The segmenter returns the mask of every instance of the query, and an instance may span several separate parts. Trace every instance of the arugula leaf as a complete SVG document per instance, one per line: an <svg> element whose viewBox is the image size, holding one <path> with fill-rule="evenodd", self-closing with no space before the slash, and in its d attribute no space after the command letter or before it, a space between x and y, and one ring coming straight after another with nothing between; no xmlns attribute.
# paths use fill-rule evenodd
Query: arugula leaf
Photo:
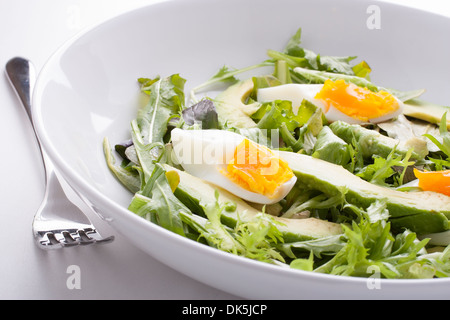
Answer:
<svg viewBox="0 0 450 320"><path fill-rule="evenodd" d="M140 190L141 182L139 175L135 169L135 168L128 166L124 167L116 164L116 160L112 152L109 140L105 137L103 141L103 148L107 165L111 171L117 178L130 192L134 193Z"/></svg>
<svg viewBox="0 0 450 320"><path fill-rule="evenodd" d="M377 155L373 155L374 163L370 164L361 169L356 175L371 183L387 187L392 186L396 187L402 185L404 180L404 176L408 167L416 163L413 161L408 161L411 157L413 149L410 149L404 157L401 155L396 154L396 149L394 148L390 153L386 159ZM395 170L394 171L394 167L403 168L403 169L399 177L392 183L388 183L387 180L397 173L399 169Z"/></svg>
<svg viewBox="0 0 450 320"><path fill-rule="evenodd" d="M138 110L137 118L131 122L132 143L137 163L130 166L128 168L116 166L115 161L110 149L108 140L105 138L103 147L107 163L110 169L116 176L130 191L135 192L145 186L147 180L151 177L154 167L154 163L161 158L164 147L164 136L167 131L167 126L170 119L180 113L184 104L184 86L185 80L176 74L169 77L163 78L157 77L153 79L143 78L138 79L142 92L149 95L149 101L143 108Z"/></svg>
<svg viewBox="0 0 450 320"><path fill-rule="evenodd" d="M314 146L313 150L312 157L318 158L326 161L340 165L345 167L349 162L351 157L350 150L351 147L343 140L335 135L332 131L328 126L324 126L317 136L317 140Z"/></svg>
<svg viewBox="0 0 450 320"><path fill-rule="evenodd" d="M185 101L184 90L185 79L181 78L178 74L173 74L175 75L154 81L146 90L150 92L149 101L146 106L138 111L136 122L139 128L144 143L147 144L157 142L163 143L163 138L167 130L167 125L171 117L180 113L184 106Z"/></svg>
<svg viewBox="0 0 450 320"><path fill-rule="evenodd" d="M160 77L158 76L154 78L138 78L138 83L140 84L142 92L148 95L150 95L151 91L151 88L152 84L160 80Z"/></svg>
<svg viewBox="0 0 450 320"><path fill-rule="evenodd" d="M289 55L296 56L300 56L304 55L304 49L300 47L301 41L302 29L298 28L296 32L291 37L288 41L287 44L284 49L284 52Z"/></svg>
<svg viewBox="0 0 450 320"><path fill-rule="evenodd" d="M447 130L447 122L446 117L447 113L444 113L441 119L439 127L439 137L434 136L430 134L424 134L424 136L428 138L441 152L444 156L437 155L440 158L436 158L436 156L429 156L428 158L435 166L435 170L439 171L440 170L445 170L446 168L450 168L450 131Z"/></svg>
<svg viewBox="0 0 450 320"><path fill-rule="evenodd" d="M181 78L177 73L171 76L163 78L158 77L154 79L142 78L138 80L141 85L141 90L149 95L149 101L144 107L138 110L137 118L131 122L131 130L134 155L138 162L139 169L138 171L141 175L141 187L145 186L146 182L152 174L155 162L161 160L164 152L164 137L168 130L169 121L175 117L179 117L184 105L184 89L185 79Z"/></svg>
<svg viewBox="0 0 450 320"><path fill-rule="evenodd" d="M158 164L154 168L152 175L143 189L135 194L128 208L129 210L142 217L157 224L166 229L183 236L186 236L186 228L182 221L180 214L183 213L189 213L190 211L182 202L178 200L173 193L173 186L169 179L169 178L173 179L173 175L168 175L164 169Z"/></svg>
<svg viewBox="0 0 450 320"><path fill-rule="evenodd" d="M224 65L217 73L210 78L210 80L218 80L222 82L227 82L225 83L233 84L239 81L235 76L235 73L233 73L237 70L231 70L229 66Z"/></svg>
<svg viewBox="0 0 450 320"><path fill-rule="evenodd" d="M285 61L285 62L290 68L294 68L299 67L311 69L316 70L318 69L317 61L314 58L310 57L305 57L306 54L304 50L300 56L293 56L274 50L269 49L266 54L275 61Z"/></svg>
<svg viewBox="0 0 450 320"><path fill-rule="evenodd" d="M232 84L238 82L236 76L242 73L247 72L252 70L269 66L273 66L273 62L269 61L263 61L263 62L253 65L239 69L232 70L228 67L224 66L214 75L208 80L202 83L191 89L190 94L190 98L194 103L198 102L198 101L195 95L202 90L206 90L220 83Z"/></svg>
<svg viewBox="0 0 450 320"><path fill-rule="evenodd" d="M291 68L299 67L336 73L340 73L350 75L354 75L354 72L350 62L357 57L351 56L340 57L334 56L322 56L300 46L301 42L301 28L299 28L293 36L289 40L283 52L281 52L274 50L268 50L267 55L276 61L284 61Z"/></svg>
<svg viewBox="0 0 450 320"><path fill-rule="evenodd" d="M301 113L295 115L292 110L292 102L285 100L277 100L272 102L263 104L258 110L252 117L254 120L258 120L257 124L258 128L263 129L276 129L280 127L283 122L286 126L290 131L294 131L298 127L304 125L303 119Z"/></svg>
<svg viewBox="0 0 450 320"><path fill-rule="evenodd" d="M164 148L164 144L161 142L145 143L144 138L143 138L136 119L131 122L131 131L134 149L135 149L137 159L138 159L140 172L142 176L141 179L141 188L143 188L147 182L148 179L152 176L155 166L155 162L161 158L163 153Z"/></svg>
<svg viewBox="0 0 450 320"><path fill-rule="evenodd" d="M319 134L323 127L323 117L322 110L307 100L303 100L298 112L298 116L301 122L304 123L297 132L292 132L285 122L281 123L279 131L282 139L287 146L291 148L293 152L298 152L302 149L309 153L312 151L316 142L316 136Z"/></svg>
<svg viewBox="0 0 450 320"><path fill-rule="evenodd" d="M440 135L442 139L442 142L440 141L435 137L429 134L424 134L424 136L430 139L447 157L447 160L450 160L450 131L447 130L447 121L446 119L447 113L444 113L440 123L439 128Z"/></svg>
<svg viewBox="0 0 450 320"><path fill-rule="evenodd" d="M317 57L319 68L317 69L324 71L343 74L354 75L354 71L349 62L356 58L355 56L338 57L332 56L322 56L318 55Z"/></svg>

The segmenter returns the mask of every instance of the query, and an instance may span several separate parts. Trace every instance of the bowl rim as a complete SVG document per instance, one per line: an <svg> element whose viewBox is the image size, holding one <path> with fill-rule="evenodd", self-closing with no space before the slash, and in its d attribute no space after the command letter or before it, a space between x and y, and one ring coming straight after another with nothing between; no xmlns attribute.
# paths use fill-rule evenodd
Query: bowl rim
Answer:
<svg viewBox="0 0 450 320"><path fill-rule="evenodd" d="M336 284L348 284L349 282L359 284L366 284L369 279L347 276L340 276L286 268L254 260L218 250L181 236L148 221L134 214L114 201L92 186L75 171L72 171L53 143L46 130L43 118L43 112L45 108L42 104L42 95L46 87L46 83L51 77L51 70L55 63L71 46L81 39L88 37L99 28L105 28L109 25L117 23L123 18L132 16L143 10L149 10L155 6L172 6L184 0L160 0L155 3L145 5L116 15L91 26L85 28L67 40L54 51L44 64L36 80L32 96L32 112L34 125L43 148L55 166L58 172L66 179L70 186L89 201L93 196L105 208L115 211L127 219L131 219L133 223L143 224L146 228L171 241L175 241L179 244L187 246L192 250L196 250L202 254L213 255L218 259L227 259L239 264L245 268L256 268L264 272L276 272L283 276L302 278L304 277L316 281L332 282ZM402 290L409 286L446 284L450 283L450 278L434 278L432 279L380 279L382 285L402 286ZM404 4L391 3L384 0L366 2L368 3L381 3L386 6L403 7L429 15L439 15L435 13L411 7ZM208 2L205 0L193 0L197 2Z"/></svg>

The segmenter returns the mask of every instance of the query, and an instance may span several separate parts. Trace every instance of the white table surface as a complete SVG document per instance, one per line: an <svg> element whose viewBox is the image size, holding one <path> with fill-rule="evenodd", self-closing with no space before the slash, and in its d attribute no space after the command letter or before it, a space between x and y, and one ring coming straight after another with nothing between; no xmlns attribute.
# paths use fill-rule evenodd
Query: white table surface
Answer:
<svg viewBox="0 0 450 320"><path fill-rule="evenodd" d="M0 135L2 143L0 161L1 174L0 183L1 192L0 211L1 230L0 235L0 299L178 299L239 299L234 296L207 286L167 267L135 247L126 239L119 235L103 221L88 213L100 232L105 235L115 235L115 242L102 246L86 246L47 252L34 245L31 229L33 216L43 198L44 176L39 153L31 126L4 74L0 78ZM32 60L38 71L49 57L63 42L84 29L129 10L157 2L153 0L0 0L0 65L2 69L12 56L22 56ZM395 0L395 2L450 16L450 2L446 0ZM79 288L70 288L67 283L72 274L69 268L74 265L79 267Z"/></svg>

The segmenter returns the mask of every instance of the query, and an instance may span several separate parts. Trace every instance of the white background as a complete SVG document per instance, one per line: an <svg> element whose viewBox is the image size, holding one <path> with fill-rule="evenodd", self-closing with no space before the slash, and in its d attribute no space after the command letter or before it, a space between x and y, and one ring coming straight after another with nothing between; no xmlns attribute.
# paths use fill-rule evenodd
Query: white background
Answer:
<svg viewBox="0 0 450 320"><path fill-rule="evenodd" d="M38 150L28 118L10 87L6 77L3 73L0 77L0 166L1 170L0 187L0 299L231 299L235 297L197 282L167 267L133 246L102 221L89 214L101 233L105 235L115 234L116 238L113 243L102 246L88 246L45 252L34 245L31 230L32 218L42 199L44 190L44 175ZM12 56L22 56L31 60L39 71L51 54L64 42L74 35L116 15L157 1L151 0L0 0L0 66L3 70L6 63ZM391 1L450 16L450 3L446 0L397 0ZM80 289L68 289L67 282L69 277L68 268L74 264L80 268Z"/></svg>

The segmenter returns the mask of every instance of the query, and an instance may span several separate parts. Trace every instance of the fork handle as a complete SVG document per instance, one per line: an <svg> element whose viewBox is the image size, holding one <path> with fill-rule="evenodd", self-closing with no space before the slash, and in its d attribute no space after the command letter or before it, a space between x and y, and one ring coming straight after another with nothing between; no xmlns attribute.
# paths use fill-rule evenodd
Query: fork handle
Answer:
<svg viewBox="0 0 450 320"><path fill-rule="evenodd" d="M29 60L19 57L15 57L8 61L6 65L6 72L11 83L15 89L16 93L21 101L26 111L30 121L32 121L31 100L31 96L34 86L36 75L34 66Z"/></svg>
<svg viewBox="0 0 450 320"><path fill-rule="evenodd" d="M5 68L7 76L10 82L21 102L27 114L33 128L44 166L46 182L47 184L50 177L53 173L53 165L49 162L40 142L34 124L32 114L32 104L31 99L36 77L36 73L34 65L27 59L20 57L14 57L8 61Z"/></svg>

